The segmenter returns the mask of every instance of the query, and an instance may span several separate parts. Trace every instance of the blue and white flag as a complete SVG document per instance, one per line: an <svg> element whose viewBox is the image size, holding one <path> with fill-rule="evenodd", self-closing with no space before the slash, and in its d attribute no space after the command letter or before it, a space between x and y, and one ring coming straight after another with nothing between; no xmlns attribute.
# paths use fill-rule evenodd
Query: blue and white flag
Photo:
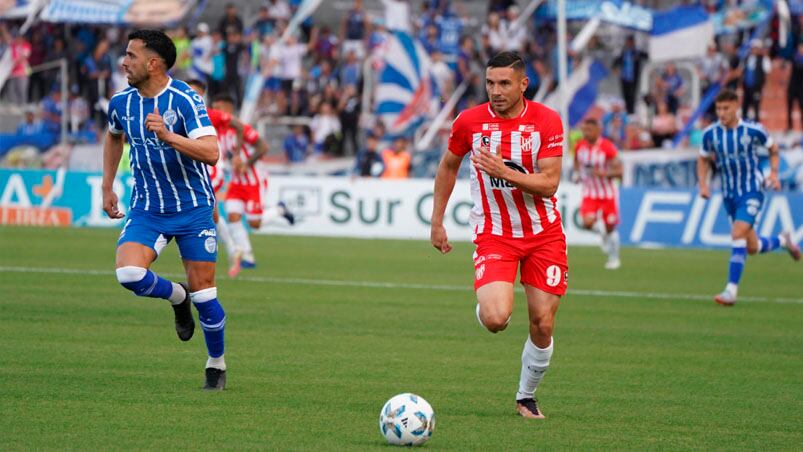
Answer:
<svg viewBox="0 0 803 452"><path fill-rule="evenodd" d="M383 64L375 94L375 114L384 122L388 134L392 136L407 135L437 112L438 103L437 88L431 73L431 63L428 55L421 44L415 40L407 33L396 31L391 36L386 46L383 58Z"/></svg>
<svg viewBox="0 0 803 452"><path fill-rule="evenodd" d="M712 20L702 6L682 6L663 12L655 12L653 16L653 26L649 43L649 59L656 62L705 56L707 47L714 37L714 28Z"/></svg>
<svg viewBox="0 0 803 452"><path fill-rule="evenodd" d="M608 75L608 71L603 64L590 58L586 58L572 73L563 87L559 87L548 96L544 103L551 108L559 111L559 92L562 88L569 101L569 124L572 128L581 121L596 102L598 95L598 84Z"/></svg>

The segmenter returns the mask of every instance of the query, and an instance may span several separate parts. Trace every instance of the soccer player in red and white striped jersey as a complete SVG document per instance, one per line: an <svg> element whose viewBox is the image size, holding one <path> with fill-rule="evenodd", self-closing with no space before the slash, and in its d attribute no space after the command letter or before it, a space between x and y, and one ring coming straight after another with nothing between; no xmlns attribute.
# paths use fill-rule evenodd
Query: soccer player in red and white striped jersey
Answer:
<svg viewBox="0 0 803 452"><path fill-rule="evenodd" d="M600 231L602 238L602 247L608 258L605 269L618 269L621 265L619 255L619 236L616 228L619 222L618 196L618 188L614 179L622 177L622 166L615 144L600 135L600 126L596 119L586 119L582 125L583 139L577 142L574 163L575 176L582 185L582 200L580 211L584 229L593 230L601 212L601 218L605 228Z"/></svg>
<svg viewBox="0 0 803 452"><path fill-rule="evenodd" d="M220 198L220 194L225 182L225 163L228 159L225 153L225 149L221 145L221 155L216 164L208 166L209 174L215 196L215 203L213 211L213 218L217 227L218 238L226 247L229 264L228 276L235 277L240 272L240 255L225 219L220 217L217 203ZM211 108L207 108L207 113L211 122L217 133L219 145L221 136L230 128L235 128L238 143L243 141L243 124L233 114ZM194 79L185 82L203 98L206 90L206 84L202 81Z"/></svg>
<svg viewBox="0 0 803 452"><path fill-rule="evenodd" d="M255 258L248 234L242 221L243 215L251 228L260 229L263 211L262 194L262 182L258 171L255 166L256 162L268 151L268 145L250 125L244 123L243 128L242 143L239 142L236 130L230 127L222 131L218 136L222 152L231 156L231 178L226 196L225 207L232 236L241 254L241 264L243 268L253 268L255 264ZM232 115L235 107L233 98L226 94L215 97L212 108Z"/></svg>
<svg viewBox="0 0 803 452"><path fill-rule="evenodd" d="M568 271L565 236L555 195L560 181L564 137L560 117L553 110L523 97L528 84L523 58L512 52L501 52L489 60L486 70L486 88L490 102L462 111L454 121L447 151L442 159L435 179L433 212L431 222L431 243L444 254L452 250L443 222L446 205L451 195L460 165L466 154L470 154L471 191L474 204L471 215L476 247L474 258L478 321L493 333L506 329L512 312L514 299L514 281L519 267L527 298L529 317L529 334L524 346L519 387L516 397L518 414L528 418L544 418L534 398L534 393L549 364L553 349L552 330L560 299L565 292Z"/></svg>

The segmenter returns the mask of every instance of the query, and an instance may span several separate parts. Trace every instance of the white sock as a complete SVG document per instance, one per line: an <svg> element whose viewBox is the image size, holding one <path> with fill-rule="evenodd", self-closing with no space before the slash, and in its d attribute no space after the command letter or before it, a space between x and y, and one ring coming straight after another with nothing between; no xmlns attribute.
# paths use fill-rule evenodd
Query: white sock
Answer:
<svg viewBox="0 0 803 452"><path fill-rule="evenodd" d="M725 291L726 291L733 295L734 297L737 296L738 289L738 285L733 283L728 282L726 286Z"/></svg>
<svg viewBox="0 0 803 452"><path fill-rule="evenodd" d="M262 219L261 221L263 225L268 224L282 217L283 211L277 205L272 207L266 208L263 212Z"/></svg>
<svg viewBox="0 0 803 452"><path fill-rule="evenodd" d="M247 232L244 225L241 221L229 223L231 235L239 250L243 252L243 257L247 260L253 261L253 252Z"/></svg>
<svg viewBox="0 0 803 452"><path fill-rule="evenodd" d="M236 245L232 237L229 227L228 223L221 217L216 224L219 238L223 243L226 249L228 256L232 256L236 253L237 249Z"/></svg>
<svg viewBox="0 0 803 452"><path fill-rule="evenodd" d="M619 234L617 229L607 234L607 238L608 244L607 252L609 259L619 259L620 239Z"/></svg>
<svg viewBox="0 0 803 452"><path fill-rule="evenodd" d="M220 370L225 371L226 370L226 366L224 358L224 354L217 358L208 357L208 359L205 368L216 368Z"/></svg>
<svg viewBox="0 0 803 452"><path fill-rule="evenodd" d="M786 234L781 234L777 236L779 240L780 247L783 248L789 248L790 245ZM759 245L761 245L761 241L759 241Z"/></svg>
<svg viewBox="0 0 803 452"><path fill-rule="evenodd" d="M180 285L174 282L171 282L172 286L172 292L168 299L173 305L177 305L182 303L186 297L186 292L184 288Z"/></svg>
<svg viewBox="0 0 803 452"><path fill-rule="evenodd" d="M541 349L536 346L528 335L522 354L522 364L519 388L515 398L518 400L532 398L541 380L549 365L550 359L553 353L554 339L551 338L550 344L546 349Z"/></svg>

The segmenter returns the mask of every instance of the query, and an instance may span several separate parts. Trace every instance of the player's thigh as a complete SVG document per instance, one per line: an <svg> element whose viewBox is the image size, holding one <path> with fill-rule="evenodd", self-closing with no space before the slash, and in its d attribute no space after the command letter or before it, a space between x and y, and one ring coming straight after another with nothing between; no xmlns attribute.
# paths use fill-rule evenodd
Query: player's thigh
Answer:
<svg viewBox="0 0 803 452"><path fill-rule="evenodd" d="M254 185L249 188L248 196L245 205L245 211L246 219L251 227L258 229L261 224L261 220L263 213L262 193L259 185Z"/></svg>
<svg viewBox="0 0 803 452"><path fill-rule="evenodd" d="M588 229L592 228L597 219L597 215L599 208L597 200L588 197L584 197L581 202L580 210L580 214L583 226Z"/></svg>
<svg viewBox="0 0 803 452"><path fill-rule="evenodd" d="M568 265L566 241L565 236L561 228L553 228L553 231L543 233L534 239L527 255L523 258L521 268L521 283L527 285L558 296L564 295L567 288Z"/></svg>
<svg viewBox="0 0 803 452"><path fill-rule="evenodd" d="M529 317L532 323L537 324L543 322L548 322L551 326L560 303L561 297L558 295L544 291L533 286L525 284L524 286L527 300Z"/></svg>
<svg viewBox="0 0 803 452"><path fill-rule="evenodd" d="M479 287L476 291L477 302L479 306L480 317L484 324L488 324L490 319L499 324L506 324L512 314L514 301L514 283L505 281L494 281Z"/></svg>
<svg viewBox="0 0 803 452"><path fill-rule="evenodd" d="M191 292L195 292L208 288L215 287L215 271L216 267L215 262L205 261L196 261L184 259L183 262L187 276L188 284Z"/></svg>
<svg viewBox="0 0 803 452"><path fill-rule="evenodd" d="M602 202L601 209L603 221L605 224L606 228L609 232L614 230L620 221L618 204L617 200L612 198L613 199L607 199Z"/></svg>
<svg viewBox="0 0 803 452"><path fill-rule="evenodd" d="M217 234L216 227L214 223L211 209L203 208L199 208L188 211L180 219L180 224L176 224L174 230L174 236L180 252L181 258L185 261L210 263L213 267L217 257Z"/></svg>
<svg viewBox="0 0 803 452"><path fill-rule="evenodd" d="M160 224L149 216L133 211L126 220L118 241L115 259L117 268L127 266L135 266L148 268L161 252L169 241L169 237L162 233Z"/></svg>

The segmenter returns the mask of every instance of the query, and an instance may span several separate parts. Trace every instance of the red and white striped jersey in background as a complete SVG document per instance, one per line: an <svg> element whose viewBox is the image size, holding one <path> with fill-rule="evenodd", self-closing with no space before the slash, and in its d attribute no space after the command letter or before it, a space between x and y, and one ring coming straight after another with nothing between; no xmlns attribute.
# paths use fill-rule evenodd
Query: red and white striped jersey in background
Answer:
<svg viewBox="0 0 803 452"><path fill-rule="evenodd" d="M607 168L609 163L617 157L617 150L614 144L607 139L600 137L592 145L583 139L577 142L575 156L576 161L579 163L580 174L579 174L582 186L582 195L584 198L599 199L618 199L618 188L611 178L604 177L600 177L593 174L594 169L602 171Z"/></svg>
<svg viewBox="0 0 803 452"><path fill-rule="evenodd" d="M239 155L244 164L254 152L253 147L259 139L258 133L248 124L244 124L243 139L244 143L240 150L236 150L237 136L236 130L232 127L226 127L218 136L221 154L224 155L229 153L233 156ZM256 186L260 186L260 177L256 168L253 166L246 168L244 173L238 174L232 171L230 184L237 185Z"/></svg>
<svg viewBox="0 0 803 452"><path fill-rule="evenodd" d="M471 108L460 113L453 123L448 148L454 155L463 156L470 152L479 152L480 146L488 146L491 152L500 154L508 167L526 174L538 173L538 160L562 156L563 132L560 117L556 112L539 103L525 100L525 108L517 118L506 119L498 117L487 103ZM510 238L531 237L554 225L562 227L556 197L540 197L523 192L505 180L494 178L479 170L471 164L471 192L474 203L470 218L475 234L491 234Z"/></svg>
<svg viewBox="0 0 803 452"><path fill-rule="evenodd" d="M212 166L208 165L209 173L213 188L216 193L221 189L225 181L225 152L221 143L221 137L229 126L231 118L230 114L223 111L209 108L207 110L210 121L216 130L220 149L220 155L216 165Z"/></svg>

